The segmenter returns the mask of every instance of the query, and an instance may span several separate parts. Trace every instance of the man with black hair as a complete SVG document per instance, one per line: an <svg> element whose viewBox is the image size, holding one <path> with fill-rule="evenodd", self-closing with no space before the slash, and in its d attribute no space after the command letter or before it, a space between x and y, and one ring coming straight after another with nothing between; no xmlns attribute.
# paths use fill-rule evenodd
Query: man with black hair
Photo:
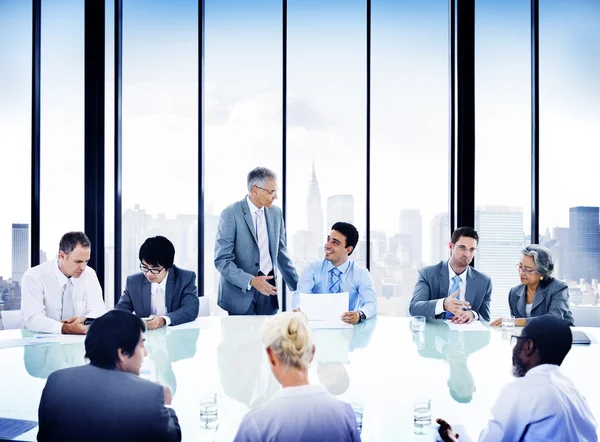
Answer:
<svg viewBox="0 0 600 442"><path fill-rule="evenodd" d="M377 315L377 297L373 287L372 277L367 269L350 260L349 257L353 252L359 240L359 234L356 228L352 224L344 222L337 222L332 226L331 231L324 246L325 256L323 260L311 262L305 269L299 282L297 290L294 294L292 306L295 311L301 310L300 301L300 293L334 293L349 292L349 311L342 316L342 320L347 323L354 324Z"/></svg>
<svg viewBox="0 0 600 442"><path fill-rule="evenodd" d="M454 231L449 242L450 258L437 264L425 267L419 270L418 280L414 288L409 310L411 316L421 316L451 320L456 323L467 324L475 320L490 321L490 304L492 289L491 279L487 276L470 266L476 253L479 240L477 232L469 227L460 227Z"/></svg>
<svg viewBox="0 0 600 442"><path fill-rule="evenodd" d="M174 326L184 323L193 321L197 318L199 309L199 300L197 295L196 278L195 272L181 269L174 265L175 248L169 240L161 235L147 239L142 245L139 252L140 268L141 272L127 277L125 290L114 309L134 312L138 316L147 319L146 327L151 330L170 325Z"/></svg>
<svg viewBox="0 0 600 442"><path fill-rule="evenodd" d="M85 349L89 364L56 371L49 376L42 394L38 411L39 425L37 440L43 442L65 442L72 441L103 442L161 441L177 442L181 440L181 432L175 411L164 406L171 404L172 395L169 389L151 381L139 378L140 369L144 358L147 354L144 344L145 325L141 319L125 312L113 310L93 322L86 336Z"/></svg>
<svg viewBox="0 0 600 442"><path fill-rule="evenodd" d="M520 335L512 337L513 349L513 373L517 380L505 387L492 409L492 418L479 437L480 442L544 441L585 442L598 441L596 430L596 423L586 400L559 368L572 346L572 333L567 322L554 316L546 315L531 319ZM443 441L454 442L461 440L454 432L450 424L442 419L436 419L440 425L439 433Z"/></svg>
<svg viewBox="0 0 600 442"><path fill-rule="evenodd" d="M84 232L68 232L60 239L58 259L48 261L26 271L21 281L21 310L26 328L32 331L59 334L85 334L88 326L83 323L87 317L95 318L105 313L106 309L102 296L102 290L95 272L88 264L91 254L91 242Z"/></svg>

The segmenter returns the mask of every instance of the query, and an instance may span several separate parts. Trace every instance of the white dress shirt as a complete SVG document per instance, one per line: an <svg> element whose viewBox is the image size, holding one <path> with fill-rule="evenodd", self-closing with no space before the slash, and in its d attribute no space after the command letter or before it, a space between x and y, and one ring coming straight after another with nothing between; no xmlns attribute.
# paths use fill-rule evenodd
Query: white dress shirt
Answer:
<svg viewBox="0 0 600 442"><path fill-rule="evenodd" d="M166 306L166 288L168 276L168 270L165 277L160 283L151 283L151 311L157 316L164 318L166 322L166 326L169 326L171 322L170 318L166 315L167 311ZM162 289L159 291L158 289Z"/></svg>
<svg viewBox="0 0 600 442"><path fill-rule="evenodd" d="M264 207L260 209L254 205L249 197L247 195L246 200L247 202L252 216L253 224L256 230L257 222L257 212L262 209L264 214ZM251 283L252 279L251 279L247 287L247 291L251 289L252 287ZM258 231L254 233L258 235ZM266 217L265 219L265 225L266 223Z"/></svg>
<svg viewBox="0 0 600 442"><path fill-rule="evenodd" d="M62 329L61 321L63 305L63 296L65 285L70 281L59 269L57 260L51 260L25 271L21 284L21 309L26 329L33 331L60 334ZM96 318L105 313L107 309L102 298L102 290L95 272L92 268L88 267L79 278L70 278L73 285L72 291L73 309L74 314L80 317L84 316Z"/></svg>
<svg viewBox="0 0 600 442"><path fill-rule="evenodd" d="M467 281L467 276L469 269L468 265L466 269L462 274L458 275L460 278L459 286L460 292L460 300L466 301L465 300ZM443 304L446 298L442 298L438 300L436 305L435 314L439 315L445 312ZM456 274L450 264L450 259L447 264L449 272L449 291L453 284L452 280ZM479 320L479 315L476 311L471 310L475 316L475 320ZM452 293L450 293L446 296L448 296Z"/></svg>
<svg viewBox="0 0 600 442"><path fill-rule="evenodd" d="M544 364L529 370L524 377L518 379L505 387L492 408L492 418L479 437L480 442L546 441L583 442L598 441L596 430L596 423L586 400L576 389L570 380L564 376L557 365Z"/></svg>

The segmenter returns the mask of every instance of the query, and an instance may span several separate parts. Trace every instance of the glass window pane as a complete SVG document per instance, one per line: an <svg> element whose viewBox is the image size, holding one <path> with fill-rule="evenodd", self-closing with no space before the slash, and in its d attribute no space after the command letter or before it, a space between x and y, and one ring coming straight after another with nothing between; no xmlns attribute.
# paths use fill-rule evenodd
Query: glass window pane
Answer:
<svg viewBox="0 0 600 442"><path fill-rule="evenodd" d="M371 162L371 271L378 296L379 314L408 316L408 309L419 267L439 262L448 257L448 128L449 117L448 100L448 2L444 0L432 0L416 2L399 2L388 0L374 0L372 6Z"/></svg>
<svg viewBox="0 0 600 442"><path fill-rule="evenodd" d="M597 182L600 135L600 12L600 2L574 0L567 3L554 0L540 2L540 138L540 224L541 242L549 247L556 261L555 276L568 282L571 303L577 326L597 324L598 310L591 311L589 307L599 307L600 251L599 211L600 201Z"/></svg>
<svg viewBox="0 0 600 442"><path fill-rule="evenodd" d="M41 185L40 202L40 232L41 249L49 260L57 257L59 240L65 232L76 230L84 230L84 0L49 0L42 2L41 33Z"/></svg>
<svg viewBox="0 0 600 442"><path fill-rule="evenodd" d="M476 216L475 225L480 238L475 264L476 268L491 277L493 285L491 308L492 320L509 313L508 294L511 287L520 283L515 266L519 261L524 243L532 242L524 236L530 234L531 152L530 57L530 1L508 1L486 0L477 2L476 15L475 91L476 99L476 182L475 186Z"/></svg>
<svg viewBox="0 0 600 442"><path fill-rule="evenodd" d="M0 210L0 310L20 310L20 281L23 274L29 267L30 259L29 231L30 227L31 135L31 3L18 0L0 1L0 162L3 166L0 175L0 189L2 189L2 203ZM0 317L0 330L3 322Z"/></svg>
<svg viewBox="0 0 600 442"><path fill-rule="evenodd" d="M258 166L267 167L278 174L279 198L275 204L282 207L281 189L284 184L281 177L282 151L282 67L282 16L281 1L271 0L262 0L251 2L240 2L236 0L206 0L205 57L205 212L204 223L205 245L205 276L204 283L205 295L209 298L211 313L225 314L216 304L216 295L220 276L214 265L214 250L218 219L222 210L231 204L240 200L247 194L246 178L249 171Z"/></svg>
<svg viewBox="0 0 600 442"><path fill-rule="evenodd" d="M287 181L288 211L288 242L294 264L300 276L308 262L324 258L323 246L332 224L337 221L351 222L359 230L360 242L350 258L365 266L366 254L365 238L366 212L366 12L364 0L333 0L319 1L293 0L288 2ZM291 296L288 296L288 309L291 304Z"/></svg>
<svg viewBox="0 0 600 442"><path fill-rule="evenodd" d="M123 3L123 129L122 258L122 288L128 275L139 272L138 248L149 237L159 235L167 237L175 246L175 265L197 272L197 250L198 114L198 2L190 0L175 2L165 0L149 2L129 0Z"/></svg>

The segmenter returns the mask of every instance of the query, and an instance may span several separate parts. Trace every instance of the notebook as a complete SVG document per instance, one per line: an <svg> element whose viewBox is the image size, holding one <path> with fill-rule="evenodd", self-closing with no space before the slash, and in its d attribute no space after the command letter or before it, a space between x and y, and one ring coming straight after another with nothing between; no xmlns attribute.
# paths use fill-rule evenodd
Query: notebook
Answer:
<svg viewBox="0 0 600 442"><path fill-rule="evenodd" d="M589 338L584 332L576 330L572 330L572 340L573 344L591 344L591 340Z"/></svg>

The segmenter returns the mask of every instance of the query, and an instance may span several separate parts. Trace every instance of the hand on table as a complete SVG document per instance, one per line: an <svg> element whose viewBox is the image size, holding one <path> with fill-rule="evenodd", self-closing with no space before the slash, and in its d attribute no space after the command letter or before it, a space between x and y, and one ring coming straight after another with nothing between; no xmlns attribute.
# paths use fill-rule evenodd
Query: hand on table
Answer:
<svg viewBox="0 0 600 442"><path fill-rule="evenodd" d="M454 433L450 424L441 418L437 418L436 421L440 426L438 430L439 435L444 442L458 442L459 437L459 433Z"/></svg>
<svg viewBox="0 0 600 442"><path fill-rule="evenodd" d="M73 334L86 335L88 328L88 326L83 324L87 317L78 318L77 316L73 316L73 317L67 320L61 320L62 326L61 330L62 334Z"/></svg>
<svg viewBox="0 0 600 442"><path fill-rule="evenodd" d="M474 313L472 311L468 310L460 313L451 318L451 322L457 324L469 324L474 321L475 317Z"/></svg>
<svg viewBox="0 0 600 442"><path fill-rule="evenodd" d="M145 323L148 330L154 330L164 326L166 326L166 321L163 317L151 315L149 319Z"/></svg>
<svg viewBox="0 0 600 442"><path fill-rule="evenodd" d="M350 311L352 312L347 312L342 315L341 319L345 322L351 324L355 324L359 322L360 320L360 315L358 312Z"/></svg>

